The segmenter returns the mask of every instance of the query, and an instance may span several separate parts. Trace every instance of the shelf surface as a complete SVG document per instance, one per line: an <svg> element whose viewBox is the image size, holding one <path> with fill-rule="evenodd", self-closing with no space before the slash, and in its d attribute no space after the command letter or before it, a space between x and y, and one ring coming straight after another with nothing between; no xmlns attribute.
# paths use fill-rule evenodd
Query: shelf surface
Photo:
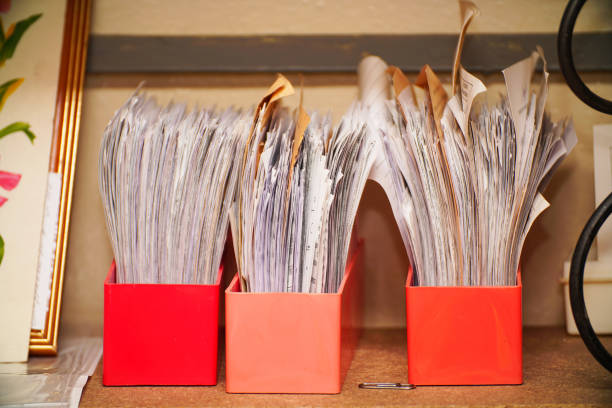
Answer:
<svg viewBox="0 0 612 408"><path fill-rule="evenodd" d="M103 387L102 382L102 362L98 366L95 373L84 388L80 406L85 407L103 406L108 407L164 407L173 406L196 407L254 407L273 406L288 407L292 406L357 407L374 406L381 407L427 405L481 406L522 405L540 406L545 405L569 406L576 405L612 405L612 374L608 372L593 359L579 337L565 335L563 328L525 328L524 333L523 348L524 384L517 386L424 386L411 390L366 390L357 388L360 382L407 382L406 341L405 330L365 330L344 383L342 393L337 395L247 394L225 394L224 355L220 358L219 383L215 387ZM612 350L612 336L601 339L608 349Z"/></svg>

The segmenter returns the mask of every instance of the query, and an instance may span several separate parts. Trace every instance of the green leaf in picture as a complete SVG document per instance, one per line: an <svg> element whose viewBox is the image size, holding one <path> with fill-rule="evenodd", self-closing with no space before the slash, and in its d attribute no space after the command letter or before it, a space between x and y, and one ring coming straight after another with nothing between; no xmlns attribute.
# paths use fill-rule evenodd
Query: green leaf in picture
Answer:
<svg viewBox="0 0 612 408"><path fill-rule="evenodd" d="M21 132L25 133L28 138L33 145L36 135L30 130L30 124L23 122L15 122L1 129L0 130L0 139L10 134L17 132Z"/></svg>
<svg viewBox="0 0 612 408"><path fill-rule="evenodd" d="M0 111L1 111L6 101L11 94L15 92L18 87L23 83L24 79L22 78L17 78L8 81L0 85Z"/></svg>
<svg viewBox="0 0 612 408"><path fill-rule="evenodd" d="M0 263L1 265L4 254L4 241L1 235L0 236Z"/></svg>
<svg viewBox="0 0 612 408"><path fill-rule="evenodd" d="M11 25L4 35L4 40L0 49L0 63L3 63L12 57L20 40L29 27L43 15L40 13L29 17L16 23Z"/></svg>

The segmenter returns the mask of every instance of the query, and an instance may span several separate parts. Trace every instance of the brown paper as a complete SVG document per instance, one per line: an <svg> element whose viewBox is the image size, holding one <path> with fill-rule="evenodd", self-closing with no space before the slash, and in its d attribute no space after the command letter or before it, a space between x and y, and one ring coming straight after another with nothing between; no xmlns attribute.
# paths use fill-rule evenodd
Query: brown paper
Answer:
<svg viewBox="0 0 612 408"><path fill-rule="evenodd" d="M443 134L440 123L448 98L447 94L443 87L441 82L435 74L429 65L426 64L422 69L415 83L418 86L427 91L428 102L431 107L437 132L440 139L443 140Z"/></svg>
<svg viewBox="0 0 612 408"><path fill-rule="evenodd" d="M461 55L467 29L473 18L479 14L479 10L474 3L468 0L460 0L459 3L462 21L462 25L455 53L452 75L452 95L456 94L457 88L458 77Z"/></svg>
<svg viewBox="0 0 612 408"><path fill-rule="evenodd" d="M249 133L243 157L243 170L246 163L247 153L250 145L257 121L259 117L262 108L265 106L262 123L265 126L268 122L276 104L275 102L279 101L282 97L293 95L295 92L293 87L289 80L281 74L278 74L276 80L266 92L257 106L254 117L252 126Z"/></svg>
<svg viewBox="0 0 612 408"><path fill-rule="evenodd" d="M291 164L291 169L296 164L298 152L302 142L307 127L310 121L310 117L303 108L304 107L300 106L298 120L296 124L292 149Z"/></svg>
<svg viewBox="0 0 612 408"><path fill-rule="evenodd" d="M278 100L286 96L293 95L295 92L293 86L287 78L281 74L277 74L277 77L275 81L264 95L261 100L259 106L260 106L266 101L270 103Z"/></svg>
<svg viewBox="0 0 612 408"><path fill-rule="evenodd" d="M395 66L391 66L387 69L387 73L392 76L392 82L396 100L402 92L408 88L412 97L412 102L416 107L416 95L412 84L399 68Z"/></svg>
<svg viewBox="0 0 612 408"><path fill-rule="evenodd" d="M306 129L310 121L310 117L306 112L300 104L299 109L299 114L298 119L296 125L292 147L292 151L288 176L287 195L287 199L290 193L290 189L293 171L293 169L297 160L299 149L303 140ZM288 199L286 202L288 206Z"/></svg>
<svg viewBox="0 0 612 408"><path fill-rule="evenodd" d="M458 216L458 208L456 196L445 151L441 143L444 139L444 135L440 123L446 104L448 100L448 96L442 85L442 84L429 65L426 64L422 69L415 83L416 85L421 87L426 90L427 99L432 111L438 137L436 143L443 165L444 188L448 191L447 195L453 198L452 203L456 223L454 232L457 238L457 242L461 243L461 236L459 235ZM460 277L463 278L463 265L459 263L460 271Z"/></svg>
<svg viewBox="0 0 612 408"><path fill-rule="evenodd" d="M259 117L262 116L262 125L266 127L269 122L270 118L281 98L295 94L293 86L287 78L279 73L275 81L266 92L258 104L254 114L253 122L246 143L243 155L242 172L245 170L248 153ZM242 291L246 291L246 282L242 272L242 268L240 264L241 254L240 245L237 249L237 257L239 269L240 286ZM242 214L240 209L242 209L241 196L239 193L238 234L238 239L241 239L242 233ZM263 145L259 145L256 161L256 170L263 149ZM243 175L242 173L239 178L242 179ZM263 115L260 111L264 109Z"/></svg>
<svg viewBox="0 0 612 408"><path fill-rule="evenodd" d="M310 121L310 118L303 107L303 78L300 74L300 95L298 111L298 117L294 133L289 172L288 176L287 197L289 196L293 169L297 160L299 149L303 140L306 129ZM287 204L288 206L288 199Z"/></svg>

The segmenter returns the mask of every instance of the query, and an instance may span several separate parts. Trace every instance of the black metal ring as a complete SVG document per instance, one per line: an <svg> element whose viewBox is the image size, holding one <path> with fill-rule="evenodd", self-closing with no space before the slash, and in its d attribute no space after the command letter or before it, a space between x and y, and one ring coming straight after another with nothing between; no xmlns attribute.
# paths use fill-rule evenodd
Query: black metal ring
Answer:
<svg viewBox="0 0 612 408"><path fill-rule="evenodd" d="M587 348L599 363L608 370L612 372L612 356L602 344L592 328L587 312L584 298L583 287L584 269L587 257L593 241L600 228L612 212L612 193L609 194L603 202L599 205L586 224L579 238L572 258L569 282L570 300L574 319L579 332Z"/></svg>
<svg viewBox="0 0 612 408"><path fill-rule="evenodd" d="M599 96L590 90L582 80L575 68L572 51L572 39L575 23L579 13L586 0L570 0L567 5L563 15L559 29L557 40L557 48L560 68L568 84L576 96L589 106L603 113L612 114L612 101L607 100Z"/></svg>

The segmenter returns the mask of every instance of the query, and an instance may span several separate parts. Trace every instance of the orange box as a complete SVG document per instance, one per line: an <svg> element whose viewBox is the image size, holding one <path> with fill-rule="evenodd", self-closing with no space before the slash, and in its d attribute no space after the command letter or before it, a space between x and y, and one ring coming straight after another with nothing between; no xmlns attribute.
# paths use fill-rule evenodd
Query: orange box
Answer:
<svg viewBox="0 0 612 408"><path fill-rule="evenodd" d="M219 295L223 266L219 268L217 279L214 285L176 284L115 284L115 263L113 262L104 285L103 385L213 385L217 383Z"/></svg>
<svg viewBox="0 0 612 408"><path fill-rule="evenodd" d="M412 286L413 271L410 267L406 285L408 373L409 382L416 385L467 385L522 384L522 333L521 276L519 271L516 286L498 287L426 287Z"/></svg>
<svg viewBox="0 0 612 408"><path fill-rule="evenodd" d="M282 293L241 293L237 275L232 281L226 291L226 391L232 393L310 393L333 394L340 392L358 341L361 323L362 301L362 263L363 243L359 243L355 251L351 251L345 274L338 292L330 294Z"/></svg>

